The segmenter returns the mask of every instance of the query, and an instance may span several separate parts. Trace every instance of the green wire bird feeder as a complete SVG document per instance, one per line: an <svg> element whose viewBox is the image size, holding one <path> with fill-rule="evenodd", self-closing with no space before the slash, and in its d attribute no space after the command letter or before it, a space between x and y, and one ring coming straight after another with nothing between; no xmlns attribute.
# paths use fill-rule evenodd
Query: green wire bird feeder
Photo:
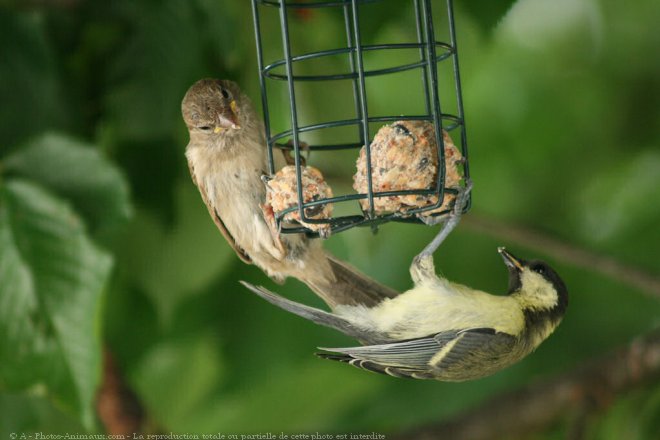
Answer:
<svg viewBox="0 0 660 440"><path fill-rule="evenodd" d="M252 6L260 84L270 175L276 172L274 157L276 148L292 150L297 172L298 205L275 214L282 233L316 233L302 226L291 227L280 224L282 216L297 209L301 220L307 223L329 223L333 234L357 226L370 225L375 232L377 225L390 221L422 223L413 213L438 209L443 203L445 193L457 193L456 188L445 188L445 153L442 129L451 134L463 157L463 178L469 179L468 155L452 0L441 1L425 0L339 0L325 1L303 0L252 0ZM355 150L371 144L377 126L403 120L424 120L434 124L438 158L438 184L426 189L379 192L373 192L370 149L366 148L368 191L364 193L353 193L305 202L303 198L301 170L304 156L308 150L315 157L321 154L341 154L342 150ZM297 93L310 82L325 87L336 87L337 82L349 83L348 93L338 92L336 98L350 103L351 114L344 118L325 120L311 124L301 123ZM409 97L419 104L420 112L405 115L393 108L392 114L370 114L369 80L417 70L412 81L410 75L401 85L401 89L420 90L419 96ZM322 13L343 19L344 35L337 35L337 47L294 53L295 48L309 43L294 40L301 35L291 31L300 21L312 22ZM412 12L411 28L416 27L411 41L372 43L365 36L363 21L373 14L389 14L392 20L404 19L406 11ZM437 195L437 203L404 214L400 212L377 215L374 211L373 199L380 197L412 195ZM341 215L322 220L307 218L305 210L323 204L359 206L357 200L369 200L369 207L357 214ZM323 137L320 133L332 129L347 127L353 135L349 142L316 144L306 139ZM290 115L290 123L287 129L273 133L273 114L280 114L283 110ZM370 57L397 60L403 52L412 57L397 65L371 67ZM288 98L283 106L281 92L273 99L275 82L283 87ZM276 25L266 26L265 14L279 22L279 36L272 35ZM437 41L436 27L446 34L447 41ZM450 101L452 113L443 112L443 101ZM265 54L274 52L280 55L267 60ZM439 9L435 20L432 7ZM469 199L463 211L470 208ZM433 22L443 20L443 26ZM433 215L444 215L447 210Z"/></svg>

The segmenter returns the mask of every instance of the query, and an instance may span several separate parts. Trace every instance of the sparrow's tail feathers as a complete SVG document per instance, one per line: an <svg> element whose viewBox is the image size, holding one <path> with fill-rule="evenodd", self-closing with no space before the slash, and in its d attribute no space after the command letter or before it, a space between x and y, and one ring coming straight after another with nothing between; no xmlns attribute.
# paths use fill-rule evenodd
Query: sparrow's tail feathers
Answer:
<svg viewBox="0 0 660 440"><path fill-rule="evenodd" d="M350 265L338 259L331 255L326 254L329 265L332 272L332 282L308 282L307 284L333 309L340 305L360 305L368 307L373 307L388 298L392 298L399 294L398 292L377 282Z"/></svg>
<svg viewBox="0 0 660 440"><path fill-rule="evenodd" d="M321 325L335 329L349 336L362 340L370 340L371 338L363 331L358 328L346 319L334 314L289 300L269 291L261 286L256 286L244 281L240 281L243 285L253 292L267 301L285 310Z"/></svg>

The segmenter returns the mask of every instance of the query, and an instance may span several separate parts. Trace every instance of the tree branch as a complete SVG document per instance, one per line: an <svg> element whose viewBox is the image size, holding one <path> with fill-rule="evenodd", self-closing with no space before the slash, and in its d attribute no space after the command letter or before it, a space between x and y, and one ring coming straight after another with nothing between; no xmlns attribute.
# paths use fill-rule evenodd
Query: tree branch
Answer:
<svg viewBox="0 0 660 440"><path fill-rule="evenodd" d="M102 383L97 396L97 411L99 418L105 429L106 434L113 435L122 435L129 436L133 433L140 433L144 418L144 410L138 398L125 382L109 350L105 349L103 355L103 374Z"/></svg>
<svg viewBox="0 0 660 440"><path fill-rule="evenodd" d="M487 217L471 214L462 218L461 225L471 230L522 246L537 249L555 259L586 269L599 273L604 276L632 286L656 297L660 298L660 277L621 262L611 257L598 254L536 231L517 225L513 226Z"/></svg>
<svg viewBox="0 0 660 440"><path fill-rule="evenodd" d="M658 380L660 376L660 328L634 341L626 347L617 350L601 358L589 361L575 370L540 383L528 385L520 390L498 396L448 422L430 425L394 436L400 440L409 439L427 439L450 438L454 440L471 440L520 437L535 432L549 425L563 415L581 413L606 406L615 399L617 394L627 391L648 381Z"/></svg>

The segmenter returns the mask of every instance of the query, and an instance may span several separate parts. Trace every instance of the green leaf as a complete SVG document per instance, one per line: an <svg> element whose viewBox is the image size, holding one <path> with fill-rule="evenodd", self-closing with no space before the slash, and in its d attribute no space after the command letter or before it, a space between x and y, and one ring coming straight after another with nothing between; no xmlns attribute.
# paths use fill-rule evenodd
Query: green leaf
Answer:
<svg viewBox="0 0 660 440"><path fill-rule="evenodd" d="M234 430L247 433L272 431L299 432L330 431L338 429L338 421L359 402L368 402L383 388L384 378L374 375L366 377L353 369L341 369L329 362L323 362L310 356L284 370L277 370L268 365L268 373L253 377L250 385L231 392L225 390L217 391L199 404L188 417L173 424L170 418L166 426L175 431L188 432L198 429L203 432L213 432L229 426ZM326 386L329 379L341 386ZM287 396L283 402L282 396Z"/></svg>
<svg viewBox="0 0 660 440"><path fill-rule="evenodd" d="M208 397L224 374L224 363L216 348L220 342L215 335L205 332L171 340L166 340L158 344L146 353L132 376L138 392L144 397L146 405L150 412L159 422L160 426L177 429L183 425L190 428L190 432L197 430L198 426L185 425L186 421L196 414L201 406L208 402ZM170 399L175 394L177 399ZM168 387L162 387L165 382Z"/></svg>
<svg viewBox="0 0 660 440"><path fill-rule="evenodd" d="M126 234L119 246L119 260L124 270L130 274L153 302L163 323L169 324L178 305L189 295L196 294L222 272L230 267L230 263L237 260L234 253L212 221L205 206L192 182L187 179L176 187L177 227L170 230L147 212L140 210L127 229Z"/></svg>
<svg viewBox="0 0 660 440"><path fill-rule="evenodd" d="M49 40L44 31L44 21L39 14L12 13L5 8L0 8L0 75L0 95L2 102L0 109L0 138L3 142L0 146L0 155L5 147L13 147L28 137L45 130L68 125L70 109L63 95L58 75L56 60Z"/></svg>
<svg viewBox="0 0 660 440"><path fill-rule="evenodd" d="M118 137L123 140L147 140L156 137L166 137L183 128L180 113L180 102L190 84L198 78L203 48L199 29L195 20L192 2L183 2L176 0L166 0L156 5L152 2L126 2L122 5L131 22L130 27L134 30L127 43L116 56L109 60L108 75L111 81L104 105L107 110L108 122L116 128Z"/></svg>
<svg viewBox="0 0 660 440"><path fill-rule="evenodd" d="M53 433L64 432L83 432L84 428L75 418L57 408L47 399L42 396L30 395L23 393L0 393L0 438L10 439L11 433L44 431Z"/></svg>
<svg viewBox="0 0 660 440"><path fill-rule="evenodd" d="M7 158L3 167L8 171L30 178L73 202L78 210L90 220L93 226L108 227L131 217L132 210L127 182L115 166L90 145L82 143L65 136L54 134L47 134L32 141Z"/></svg>
<svg viewBox="0 0 660 440"><path fill-rule="evenodd" d="M479 25L483 29L488 32L492 31L509 9L516 2L512 0L499 1L485 0L473 0L466 2L457 2L456 6L467 12Z"/></svg>
<svg viewBox="0 0 660 440"><path fill-rule="evenodd" d="M583 236L595 243L606 241L620 235L635 233L645 223L652 229L660 218L660 208L656 202L660 196L660 155L657 151L649 150L620 161L610 168L603 170L598 174L593 174L578 200L581 218L580 227Z"/></svg>
<svg viewBox="0 0 660 440"><path fill-rule="evenodd" d="M531 50L539 50L546 55L548 50L559 50L563 52L561 57L562 61L579 61L578 55L585 57L592 55L598 49L603 37L603 18L598 2L590 0L577 1L571 0L558 0L551 2L540 0L520 0L515 3L503 18L497 30L498 33L512 43Z"/></svg>
<svg viewBox="0 0 660 440"><path fill-rule="evenodd" d="M100 342L97 328L100 299L112 266L111 257L91 242L80 219L68 205L32 183L21 180L10 180L0 190L0 293L0 366L0 386L12 389L24 389L29 386L39 385L38 389L45 387L58 402L78 415L88 429L93 425L93 401L100 369Z"/></svg>

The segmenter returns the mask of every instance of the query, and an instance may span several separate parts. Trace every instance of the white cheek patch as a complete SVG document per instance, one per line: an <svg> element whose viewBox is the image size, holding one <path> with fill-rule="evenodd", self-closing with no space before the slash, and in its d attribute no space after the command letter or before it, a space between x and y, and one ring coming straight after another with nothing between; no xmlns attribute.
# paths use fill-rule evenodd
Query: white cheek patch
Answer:
<svg viewBox="0 0 660 440"><path fill-rule="evenodd" d="M549 309L555 307L558 303L558 294L553 285L539 274L526 268L521 275L521 279L523 295L521 295L521 299L524 305L532 309Z"/></svg>

